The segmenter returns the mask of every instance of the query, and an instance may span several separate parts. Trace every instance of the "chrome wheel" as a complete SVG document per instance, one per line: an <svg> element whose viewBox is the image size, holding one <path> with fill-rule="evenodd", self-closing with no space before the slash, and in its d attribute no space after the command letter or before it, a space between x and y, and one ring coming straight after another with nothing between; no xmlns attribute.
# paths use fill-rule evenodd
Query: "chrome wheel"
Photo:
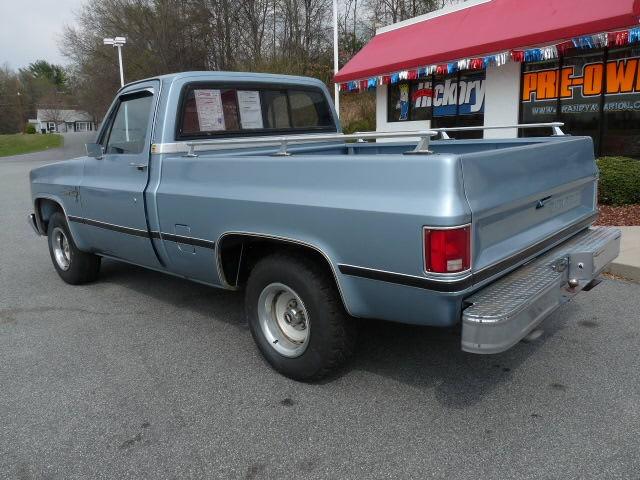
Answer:
<svg viewBox="0 0 640 480"><path fill-rule="evenodd" d="M64 231L59 227L55 227L52 233L52 246L55 260L59 268L66 271L70 266L70 252L69 241Z"/></svg>
<svg viewBox="0 0 640 480"><path fill-rule="evenodd" d="M292 358L302 355L306 349L309 341L310 329L308 313L302 301L295 291L282 283L271 283L263 289L258 300L258 319L263 333L270 345L281 355Z"/></svg>

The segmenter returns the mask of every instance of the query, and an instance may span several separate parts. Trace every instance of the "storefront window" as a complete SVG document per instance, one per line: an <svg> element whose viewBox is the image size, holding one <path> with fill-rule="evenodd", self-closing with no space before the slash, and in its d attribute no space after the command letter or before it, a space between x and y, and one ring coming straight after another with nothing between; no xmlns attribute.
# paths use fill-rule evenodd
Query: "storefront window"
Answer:
<svg viewBox="0 0 640 480"><path fill-rule="evenodd" d="M433 113L432 127L437 128L474 126L480 126L484 124L485 72L469 74L462 73L458 75L436 79L434 86ZM469 138L482 138L483 134L481 130L466 132L456 132L451 134L452 138L460 139Z"/></svg>
<svg viewBox="0 0 640 480"><path fill-rule="evenodd" d="M604 52L600 50L591 50L587 52L575 51L563 58L560 73L559 91L560 101L560 121L565 124L564 129L573 135L592 136L597 152L599 139L599 128L603 79L603 70Z"/></svg>
<svg viewBox="0 0 640 480"><path fill-rule="evenodd" d="M604 135L602 136L601 155L620 155L640 158L640 72L640 48L609 50L606 78L607 92L605 96L603 122Z"/></svg>
<svg viewBox="0 0 640 480"><path fill-rule="evenodd" d="M435 128L466 126L483 126L484 118L485 76L484 72L478 73L462 73L445 76L431 76L425 79L420 79L388 86L388 122L394 122L425 120L431 120L431 126ZM458 133L451 135L456 138L482 138L482 131Z"/></svg>
<svg viewBox="0 0 640 480"><path fill-rule="evenodd" d="M597 155L624 155L640 158L640 47L584 51L576 50L570 52L558 61L524 64L521 86L521 123L531 123L561 121L565 124L564 129L568 134L592 136ZM548 130L522 130L522 135L529 136L547 135Z"/></svg>
<svg viewBox="0 0 640 480"><path fill-rule="evenodd" d="M394 122L427 120L431 119L432 113L432 82L430 76L428 79L424 79L408 82L404 82L393 85L389 85L388 96L388 122Z"/></svg>
<svg viewBox="0 0 640 480"><path fill-rule="evenodd" d="M558 115L557 79L559 64L557 60L523 64L523 71L521 105L521 123L545 123L557 121ZM521 131L523 136L531 137L548 135L548 129L527 129Z"/></svg>

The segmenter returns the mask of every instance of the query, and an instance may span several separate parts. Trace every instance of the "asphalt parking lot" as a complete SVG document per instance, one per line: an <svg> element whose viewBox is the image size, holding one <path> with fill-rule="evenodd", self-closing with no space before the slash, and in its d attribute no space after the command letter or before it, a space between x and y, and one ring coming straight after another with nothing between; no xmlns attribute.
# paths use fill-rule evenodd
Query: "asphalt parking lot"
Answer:
<svg viewBox="0 0 640 480"><path fill-rule="evenodd" d="M44 238L37 238L25 220L30 208L27 171L59 155L68 157L81 152L86 137L67 138L65 150L0 159L1 242L0 257L0 478L30 479L121 478L333 478L491 478L499 479L640 478L640 285L610 279L562 308L547 320L543 337L496 356L476 356L460 352L458 336L450 332L375 322L364 323L357 353L350 365L329 381L310 385L293 382L273 372L255 349L243 317L241 295L210 288L131 266L105 260L99 282L75 288L61 282L51 264Z"/></svg>

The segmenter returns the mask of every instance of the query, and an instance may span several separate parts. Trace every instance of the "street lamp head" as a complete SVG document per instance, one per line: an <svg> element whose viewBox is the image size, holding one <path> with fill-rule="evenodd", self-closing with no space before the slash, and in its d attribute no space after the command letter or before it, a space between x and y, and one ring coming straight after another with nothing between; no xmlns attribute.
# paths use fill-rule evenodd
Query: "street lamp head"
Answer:
<svg viewBox="0 0 640 480"><path fill-rule="evenodd" d="M118 56L120 73L120 78L121 86L124 86L124 76L122 60L122 54L121 47L126 44L126 38L121 36L111 38L104 38L102 42L106 45L110 45L117 48L118 52Z"/></svg>
<svg viewBox="0 0 640 480"><path fill-rule="evenodd" d="M104 38L103 41L104 45L111 45L115 47L120 47L126 44L126 38L124 37L118 36L120 37L108 38Z"/></svg>

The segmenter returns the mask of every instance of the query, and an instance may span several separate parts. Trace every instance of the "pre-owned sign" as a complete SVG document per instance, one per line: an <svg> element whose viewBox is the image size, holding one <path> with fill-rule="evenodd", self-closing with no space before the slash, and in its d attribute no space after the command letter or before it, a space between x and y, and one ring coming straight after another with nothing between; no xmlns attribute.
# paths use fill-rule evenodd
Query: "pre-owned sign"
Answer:
<svg viewBox="0 0 640 480"><path fill-rule="evenodd" d="M593 63L584 65L581 71L577 72L575 66L568 66L561 69L554 69L526 72L523 77L522 102L554 100L558 98L574 98L576 92L583 97L600 96L605 90L605 94L626 94L640 92L640 62L637 57L607 62L606 67L606 81L605 77L605 65L601 63Z"/></svg>

